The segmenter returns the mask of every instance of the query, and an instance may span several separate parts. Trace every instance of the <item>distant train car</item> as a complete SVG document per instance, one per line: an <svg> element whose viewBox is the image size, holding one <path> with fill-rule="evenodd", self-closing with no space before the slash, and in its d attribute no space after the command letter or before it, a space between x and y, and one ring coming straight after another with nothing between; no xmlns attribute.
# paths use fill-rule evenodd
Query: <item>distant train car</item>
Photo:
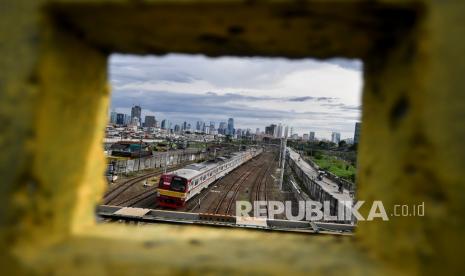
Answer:
<svg viewBox="0 0 465 276"><path fill-rule="evenodd" d="M227 157L220 157L212 161L208 161L189 165L181 169L169 173L163 174L160 178L157 195L157 201L160 206L172 208L182 208L189 200L218 179L221 178L236 168L262 152L261 148L249 150L235 153Z"/></svg>

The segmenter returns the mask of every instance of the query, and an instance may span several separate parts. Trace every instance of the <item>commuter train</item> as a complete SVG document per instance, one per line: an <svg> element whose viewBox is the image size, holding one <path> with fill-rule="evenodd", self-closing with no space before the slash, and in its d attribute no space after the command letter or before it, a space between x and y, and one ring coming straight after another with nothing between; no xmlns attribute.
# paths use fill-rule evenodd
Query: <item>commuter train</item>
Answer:
<svg viewBox="0 0 465 276"><path fill-rule="evenodd" d="M185 206L186 202L206 188L214 182L249 160L263 152L261 148L253 148L245 151L237 152L227 156L217 158L212 161L207 161L200 163L191 164L181 169L161 175L157 191L157 201L160 207L179 208Z"/></svg>

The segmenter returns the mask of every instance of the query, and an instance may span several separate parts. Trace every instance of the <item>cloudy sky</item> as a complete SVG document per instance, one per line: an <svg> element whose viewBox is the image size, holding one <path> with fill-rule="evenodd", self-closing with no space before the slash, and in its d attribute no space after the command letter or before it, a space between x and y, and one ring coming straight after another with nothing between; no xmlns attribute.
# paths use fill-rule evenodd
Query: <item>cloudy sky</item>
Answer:
<svg viewBox="0 0 465 276"><path fill-rule="evenodd" d="M360 109L362 82L362 63L356 60L336 59L325 61L319 61L311 59L293 60L278 58L240 58L232 57L210 58L200 55L187 55L171 54L162 57L151 56L111 55L109 67L112 90L111 110L130 114L130 108L136 104L142 105L143 115L155 115L157 120L167 119L178 124L187 121L194 125L199 120L208 122L214 121L217 127L220 121L226 121L230 117L234 117L236 128L259 128L264 131L265 125L283 123L293 127L294 131L300 134L315 131L318 138L329 138L332 131L341 132L342 138L353 137L354 123L360 119Z"/></svg>

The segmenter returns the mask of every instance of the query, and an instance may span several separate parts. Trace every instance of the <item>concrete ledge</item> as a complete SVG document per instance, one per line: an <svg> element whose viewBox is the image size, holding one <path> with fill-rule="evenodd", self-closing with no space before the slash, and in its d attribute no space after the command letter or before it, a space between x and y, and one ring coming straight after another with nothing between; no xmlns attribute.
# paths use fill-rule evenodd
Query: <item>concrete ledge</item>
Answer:
<svg viewBox="0 0 465 276"><path fill-rule="evenodd" d="M367 255L365 251L359 249L353 239L345 237L329 236L309 236L297 234L268 233L244 230L234 230L189 226L182 227L169 225L145 226L102 225L88 229L83 233L45 248L41 248L40 253L36 251L17 251L21 255L25 266L40 274L51 272L62 275L109 275L113 274L124 275L139 275L190 273L196 274L206 272L216 274L224 273L241 274L263 274L280 275L284 274L301 275L315 274L324 275L342 273L352 275L380 274L403 275L398 271L394 270Z"/></svg>

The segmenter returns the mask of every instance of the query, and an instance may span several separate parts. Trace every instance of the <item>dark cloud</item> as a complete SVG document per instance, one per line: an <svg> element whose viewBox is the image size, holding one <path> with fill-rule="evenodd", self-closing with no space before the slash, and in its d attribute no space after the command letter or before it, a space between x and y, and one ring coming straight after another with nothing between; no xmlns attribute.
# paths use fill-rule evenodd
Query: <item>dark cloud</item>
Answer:
<svg viewBox="0 0 465 276"><path fill-rule="evenodd" d="M308 96L304 97L298 97L290 98L287 100L294 102L302 102L310 100L314 100L315 98L313 97Z"/></svg>
<svg viewBox="0 0 465 276"><path fill-rule="evenodd" d="M349 105L342 103L322 103L321 106L325 106L333 108L338 108L345 111L361 111L362 107L361 105Z"/></svg>
<svg viewBox="0 0 465 276"><path fill-rule="evenodd" d="M215 93L211 92L204 94L176 93L159 91L157 92L145 93L132 96L129 94L115 92L112 99L112 106L115 108L129 108L135 103L141 104L145 110L167 114L184 114L185 117L200 117L206 119L216 114L220 114L224 117L249 118L271 119L278 120L301 118L306 118L309 116L320 116L326 114L323 112L304 112L286 111L263 108L252 108L240 103L244 101L283 100L289 100L285 98L255 97L228 93L224 95L219 95Z"/></svg>
<svg viewBox="0 0 465 276"><path fill-rule="evenodd" d="M352 60L339 58L336 58L328 60L329 63L335 64L343 68L352 70L361 71L363 70L363 64L361 61L357 60Z"/></svg>

